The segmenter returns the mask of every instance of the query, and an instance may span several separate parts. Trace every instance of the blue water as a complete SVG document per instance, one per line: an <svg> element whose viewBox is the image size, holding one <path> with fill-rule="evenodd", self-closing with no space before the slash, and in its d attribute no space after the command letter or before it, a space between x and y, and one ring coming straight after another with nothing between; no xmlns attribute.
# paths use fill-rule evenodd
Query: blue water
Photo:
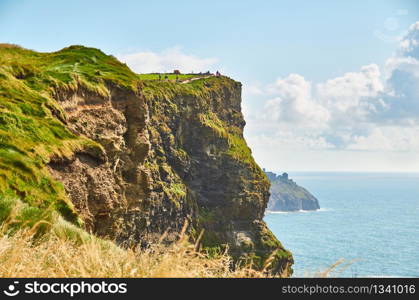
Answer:
<svg viewBox="0 0 419 300"><path fill-rule="evenodd" d="M351 263L345 270L331 274L337 277L367 277L371 276L398 277L419 277L419 173L410 174L396 173L295 173L289 172L290 177L300 185L306 188L319 199L321 210L312 212L266 213L265 221L285 247L293 253L295 262L294 267L294 277L312 276L317 270L323 270L342 258Z"/></svg>

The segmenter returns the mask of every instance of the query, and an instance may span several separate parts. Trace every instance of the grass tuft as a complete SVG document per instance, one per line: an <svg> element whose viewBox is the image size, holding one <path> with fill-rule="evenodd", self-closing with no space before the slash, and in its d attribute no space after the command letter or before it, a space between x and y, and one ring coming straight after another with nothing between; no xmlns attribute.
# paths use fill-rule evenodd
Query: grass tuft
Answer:
<svg viewBox="0 0 419 300"><path fill-rule="evenodd" d="M104 149L92 140L71 133L60 120L64 120L65 116L55 97L58 90L63 91L73 91L82 88L102 96L109 96L108 85L115 85L136 91L139 79L126 65L97 49L80 46L71 46L52 53L40 53L9 44L0 44L0 197L16 197L33 208L57 210L68 220L77 221L77 215L72 204L65 194L62 185L51 178L46 166L51 159L71 157L75 151L84 151L100 156Z"/></svg>
<svg viewBox="0 0 419 300"><path fill-rule="evenodd" d="M191 243L188 236L181 232L177 241L169 245L162 243L156 244L146 249L124 249L117 247L114 243L97 238L60 219L49 232L41 236L35 234L35 231L30 228L22 228L11 234L6 225L0 226L0 277L93 277L171 278L180 277L203 278L211 278L272 277L269 273L256 271L252 269L250 264L232 269L232 259L224 252L213 251L209 252L198 252L198 243Z"/></svg>

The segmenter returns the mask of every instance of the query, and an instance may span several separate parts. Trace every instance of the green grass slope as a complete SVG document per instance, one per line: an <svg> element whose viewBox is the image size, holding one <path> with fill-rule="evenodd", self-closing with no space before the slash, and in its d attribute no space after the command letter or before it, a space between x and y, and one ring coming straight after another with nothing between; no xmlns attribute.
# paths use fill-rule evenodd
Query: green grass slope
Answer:
<svg viewBox="0 0 419 300"><path fill-rule="evenodd" d="M9 202L18 199L29 206L32 216L44 216L56 211L72 222L79 221L72 204L67 198L62 185L50 177L45 166L53 157L69 157L77 150L102 151L100 145L84 137L76 136L64 126L65 116L53 96L58 90L71 91L82 87L90 91L106 96L109 92L106 85L110 83L132 89L137 87L138 77L124 64L96 49L79 46L72 46L53 53L40 53L12 45L0 44L0 205L7 207Z"/></svg>
<svg viewBox="0 0 419 300"><path fill-rule="evenodd" d="M41 53L10 44L0 44L0 209L8 207L15 201L23 202L33 215L27 219L49 218L56 210L66 219L72 222L80 222L70 200L66 197L63 186L49 175L46 165L54 158L71 157L75 151L94 151L95 153L103 151L101 146L88 138L75 135L65 127L66 116L57 102L58 92L71 92L81 88L103 96L110 96L109 86L117 86L136 91L140 87L143 94L152 101L171 101L174 97L191 96L210 98L215 89L221 89L232 80L227 78L195 74L170 75L168 81L158 79L158 74L136 74L113 56L105 54L98 49L81 46L71 46L52 53ZM228 154L251 164L257 167L245 142L236 134L235 130L222 122L213 114L201 115L201 121L221 134L228 140L231 147ZM182 81L192 78L196 79L186 83L176 83L176 76ZM158 102L154 107L159 108Z"/></svg>

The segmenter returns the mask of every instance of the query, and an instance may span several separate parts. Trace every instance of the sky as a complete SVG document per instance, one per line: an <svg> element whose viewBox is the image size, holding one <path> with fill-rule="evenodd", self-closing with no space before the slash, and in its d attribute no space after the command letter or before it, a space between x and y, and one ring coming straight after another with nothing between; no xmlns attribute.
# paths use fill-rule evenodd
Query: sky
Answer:
<svg viewBox="0 0 419 300"><path fill-rule="evenodd" d="M271 171L358 171L419 172L419 24L419 2L414 0L316 1L268 1L185 1L112 1L0 0L0 42L12 43L39 51L55 51L72 44L79 44L99 48L127 63L134 71L143 73L179 69L183 72L217 70L243 83L243 111L247 122L245 136L259 165Z"/></svg>

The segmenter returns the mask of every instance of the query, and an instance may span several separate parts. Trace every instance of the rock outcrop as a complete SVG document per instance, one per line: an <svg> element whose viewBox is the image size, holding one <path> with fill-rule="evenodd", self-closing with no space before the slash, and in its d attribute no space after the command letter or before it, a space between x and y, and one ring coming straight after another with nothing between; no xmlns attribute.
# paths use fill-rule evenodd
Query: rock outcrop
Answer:
<svg viewBox="0 0 419 300"><path fill-rule="evenodd" d="M267 175L271 183L270 192L270 198L268 204L268 210L273 211L288 211L311 210L316 210L320 208L318 200L309 192L304 188L296 184L293 180L288 178L288 174L284 172L281 176L271 172L266 172Z"/></svg>
<svg viewBox="0 0 419 300"><path fill-rule="evenodd" d="M194 80L184 84L176 82L152 80L144 81L120 62L96 49L73 46L57 52L42 54L22 49L10 49L16 59L7 62L18 64L26 54L31 56L31 69L20 77L3 72L12 83L22 85L21 89L45 98L40 104L47 117L66 134L57 144L68 145L67 151L45 147L43 160L37 159L41 154L30 150L21 150L21 155L38 162L43 180L51 186L57 182L63 185L65 194L60 193L60 185L48 191L52 201L61 201L57 211L67 211L67 219L80 219L85 229L99 236L111 238L123 245L147 245L156 241L167 231L167 241L174 240L185 223L192 238L203 232L202 247L209 251L226 248L233 257L252 259L261 269L269 258L270 270L285 276L291 276L292 256L271 233L262 219L268 202L270 184L265 174L255 162L243 137L244 120L241 111L241 84L226 77L210 77ZM28 188L21 185L9 185L7 180L0 188L21 197L31 205L38 205L21 190L45 189L39 185ZM34 144L37 150L44 143L27 133L23 139ZM37 116L25 115L34 120L43 131L51 129ZM1 99L13 104L15 93Z"/></svg>

